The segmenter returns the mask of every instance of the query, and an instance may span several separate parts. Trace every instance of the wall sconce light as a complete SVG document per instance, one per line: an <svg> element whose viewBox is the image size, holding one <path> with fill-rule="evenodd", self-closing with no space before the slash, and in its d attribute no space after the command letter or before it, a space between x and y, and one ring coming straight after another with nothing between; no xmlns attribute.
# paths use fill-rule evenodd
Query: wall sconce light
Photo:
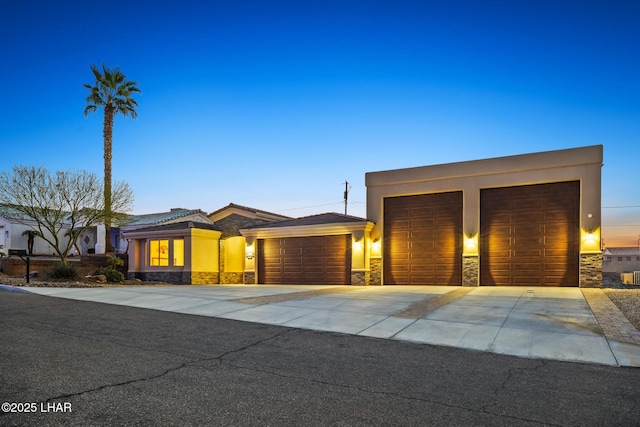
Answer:
<svg viewBox="0 0 640 427"><path fill-rule="evenodd" d="M380 250L380 240L379 238L375 238L372 243L372 250L377 252L378 251Z"/></svg>
<svg viewBox="0 0 640 427"><path fill-rule="evenodd" d="M246 244L246 248L245 255L248 260L254 259L255 255L254 248L253 244L249 243Z"/></svg>
<svg viewBox="0 0 640 427"><path fill-rule="evenodd" d="M354 249L358 250L362 249L362 239L361 237L359 238L355 238L354 241L353 245Z"/></svg>
<svg viewBox="0 0 640 427"><path fill-rule="evenodd" d="M472 250L477 248L478 243L477 242L477 238L474 236L467 236L465 239L465 245L468 250Z"/></svg>

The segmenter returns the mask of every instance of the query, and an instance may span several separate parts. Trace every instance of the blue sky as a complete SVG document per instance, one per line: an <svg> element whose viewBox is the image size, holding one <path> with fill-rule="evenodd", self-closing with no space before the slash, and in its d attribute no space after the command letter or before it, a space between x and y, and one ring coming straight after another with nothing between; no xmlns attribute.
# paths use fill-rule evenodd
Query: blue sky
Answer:
<svg viewBox="0 0 640 427"><path fill-rule="evenodd" d="M52 170L86 169L102 175L102 112L83 118L87 90L81 84L93 83L89 64L117 66L142 89L138 119L115 118L113 178L129 182L136 195L134 214L165 211L173 207L198 208L210 212L232 202L298 217L328 211L341 212L345 179L351 183L349 214L366 216L364 172L603 144L605 156L602 202L605 244L634 245L640 234L640 190L637 165L640 154L640 1L403 1L278 1L131 1L94 2L22 0L0 5L0 75L3 85L0 107L0 170L9 170L14 164L43 165Z"/></svg>

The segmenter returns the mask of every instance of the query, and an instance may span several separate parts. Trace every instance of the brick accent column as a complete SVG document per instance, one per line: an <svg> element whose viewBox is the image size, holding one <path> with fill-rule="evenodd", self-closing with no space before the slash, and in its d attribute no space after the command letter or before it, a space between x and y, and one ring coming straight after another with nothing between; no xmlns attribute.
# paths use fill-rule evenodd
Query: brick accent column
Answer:
<svg viewBox="0 0 640 427"><path fill-rule="evenodd" d="M370 260L370 275L369 284L375 286L379 286L383 285L382 280L382 257L372 257Z"/></svg>
<svg viewBox="0 0 640 427"><path fill-rule="evenodd" d="M479 256L463 256L462 275L462 286L466 286L475 287L479 286Z"/></svg>
<svg viewBox="0 0 640 427"><path fill-rule="evenodd" d="M602 288L602 253L596 254L580 254L579 277L579 286L582 288Z"/></svg>

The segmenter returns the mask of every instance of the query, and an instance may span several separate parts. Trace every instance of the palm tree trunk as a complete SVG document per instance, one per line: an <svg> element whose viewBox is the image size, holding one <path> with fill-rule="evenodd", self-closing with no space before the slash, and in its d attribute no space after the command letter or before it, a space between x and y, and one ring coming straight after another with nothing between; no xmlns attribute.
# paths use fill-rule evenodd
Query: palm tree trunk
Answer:
<svg viewBox="0 0 640 427"><path fill-rule="evenodd" d="M112 182L112 139L114 112L114 107L110 105L106 105L104 109L104 125L103 129L104 145L104 187L105 221L105 252L113 252L113 247L111 239L111 204Z"/></svg>

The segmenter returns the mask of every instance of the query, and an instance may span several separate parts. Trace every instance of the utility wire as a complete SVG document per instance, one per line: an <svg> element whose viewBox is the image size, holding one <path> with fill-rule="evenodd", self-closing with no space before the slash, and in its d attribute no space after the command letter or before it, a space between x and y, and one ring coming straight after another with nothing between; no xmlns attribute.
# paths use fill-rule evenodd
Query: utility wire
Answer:
<svg viewBox="0 0 640 427"><path fill-rule="evenodd" d="M342 202L337 202L324 204L307 206L302 207L290 208L278 210L275 212L281 212L295 210L307 209L311 208L327 206L334 205L343 204L344 202L340 201Z"/></svg>

